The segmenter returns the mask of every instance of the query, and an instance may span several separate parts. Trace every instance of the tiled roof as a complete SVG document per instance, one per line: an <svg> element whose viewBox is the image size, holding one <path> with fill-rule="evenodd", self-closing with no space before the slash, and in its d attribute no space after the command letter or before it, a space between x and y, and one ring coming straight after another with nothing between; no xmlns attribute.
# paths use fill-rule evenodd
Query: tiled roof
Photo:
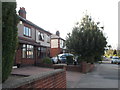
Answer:
<svg viewBox="0 0 120 90"><path fill-rule="evenodd" d="M40 27L28 20L18 15L19 19L24 22L35 27L36 28L37 28L47 33L51 34L53 33L51 33L48 31L47 31Z"/></svg>
<svg viewBox="0 0 120 90"><path fill-rule="evenodd" d="M60 39L65 40L61 38L61 37L54 34L52 34L51 37L51 39Z"/></svg>
<svg viewBox="0 0 120 90"><path fill-rule="evenodd" d="M50 36L52 37L50 38L60 38L60 37L54 34Z"/></svg>

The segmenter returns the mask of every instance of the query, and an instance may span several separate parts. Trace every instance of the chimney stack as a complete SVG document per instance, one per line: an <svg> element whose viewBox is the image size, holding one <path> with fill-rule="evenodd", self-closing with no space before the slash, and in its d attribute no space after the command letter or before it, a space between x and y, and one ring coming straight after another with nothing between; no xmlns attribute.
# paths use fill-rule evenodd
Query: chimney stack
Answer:
<svg viewBox="0 0 120 90"><path fill-rule="evenodd" d="M59 36L60 36L60 32L58 31L56 31L56 35Z"/></svg>
<svg viewBox="0 0 120 90"><path fill-rule="evenodd" d="M18 12L20 16L26 19L26 12L24 7L20 7L20 10Z"/></svg>

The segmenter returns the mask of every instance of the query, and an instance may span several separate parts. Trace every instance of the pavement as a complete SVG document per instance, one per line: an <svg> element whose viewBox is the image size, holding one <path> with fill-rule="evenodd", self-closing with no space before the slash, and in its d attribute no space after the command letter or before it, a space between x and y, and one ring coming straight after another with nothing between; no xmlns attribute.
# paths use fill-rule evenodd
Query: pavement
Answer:
<svg viewBox="0 0 120 90"><path fill-rule="evenodd" d="M27 76L33 75L39 73L41 73L54 70L53 68L49 68L39 67L32 66L28 66L26 67L21 67L19 68L13 67L11 74L8 79L4 84L6 84L10 82L12 80L14 80L26 77ZM77 84L82 77L82 76L86 75L79 72L66 71L66 76L67 84L67 88L75 88Z"/></svg>
<svg viewBox="0 0 120 90"><path fill-rule="evenodd" d="M117 88L118 86L118 65L116 65L105 62L104 64L98 64L94 65L96 66L94 70L95 71L93 71L89 73L85 74L78 72L66 71L67 89L68 88ZM55 70L52 68L47 68L39 67L31 66L27 66L29 67L13 68L13 69L11 73L13 75L6 81L9 82L9 80L13 80L23 78L23 76L27 76L32 75L39 73L50 71Z"/></svg>
<svg viewBox="0 0 120 90"><path fill-rule="evenodd" d="M78 85L77 84L75 88L118 88L119 84L118 86L119 82L118 84L118 68L119 70L118 65L114 64L106 63L102 63L104 64L98 64L94 71L90 73L85 74L82 79L79 80Z"/></svg>
<svg viewBox="0 0 120 90"><path fill-rule="evenodd" d="M103 61L102 64L95 64L95 67L93 71L85 74L78 72L68 72L67 70L66 74L67 72L66 78L67 76L67 88L76 88L81 89L83 88L88 90L88 89L96 88L100 89L104 89L106 90L108 88L112 90L113 90L114 87L115 89L116 90L117 90L118 86L120 89L119 84L120 82L118 76L119 75L118 72L120 69L117 64L111 64L110 61ZM93 89L95 90L97 89Z"/></svg>
<svg viewBox="0 0 120 90"><path fill-rule="evenodd" d="M81 79L83 78L85 74L78 72L67 71L66 73L67 87L68 88L76 88Z"/></svg>

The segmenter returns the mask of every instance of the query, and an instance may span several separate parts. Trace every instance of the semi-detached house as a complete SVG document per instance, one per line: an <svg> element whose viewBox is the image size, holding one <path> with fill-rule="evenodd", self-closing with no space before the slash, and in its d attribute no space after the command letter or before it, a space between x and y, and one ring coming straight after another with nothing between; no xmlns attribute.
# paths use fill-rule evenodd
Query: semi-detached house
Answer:
<svg viewBox="0 0 120 90"><path fill-rule="evenodd" d="M18 14L19 20L19 22L17 26L18 28L18 39L19 43L18 47L16 51L15 64L28 65L33 65L41 63L41 59L42 59L47 56L50 56L50 38L51 34L50 32L45 30L38 26L26 19L26 12L24 7L21 7L19 11L19 16Z"/></svg>

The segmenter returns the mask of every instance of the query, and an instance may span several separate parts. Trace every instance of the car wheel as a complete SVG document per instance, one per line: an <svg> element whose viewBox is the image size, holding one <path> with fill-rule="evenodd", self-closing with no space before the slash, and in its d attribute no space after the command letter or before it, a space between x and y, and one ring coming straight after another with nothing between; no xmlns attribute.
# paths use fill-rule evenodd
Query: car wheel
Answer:
<svg viewBox="0 0 120 90"><path fill-rule="evenodd" d="M52 63L55 64L55 62Z"/></svg>

